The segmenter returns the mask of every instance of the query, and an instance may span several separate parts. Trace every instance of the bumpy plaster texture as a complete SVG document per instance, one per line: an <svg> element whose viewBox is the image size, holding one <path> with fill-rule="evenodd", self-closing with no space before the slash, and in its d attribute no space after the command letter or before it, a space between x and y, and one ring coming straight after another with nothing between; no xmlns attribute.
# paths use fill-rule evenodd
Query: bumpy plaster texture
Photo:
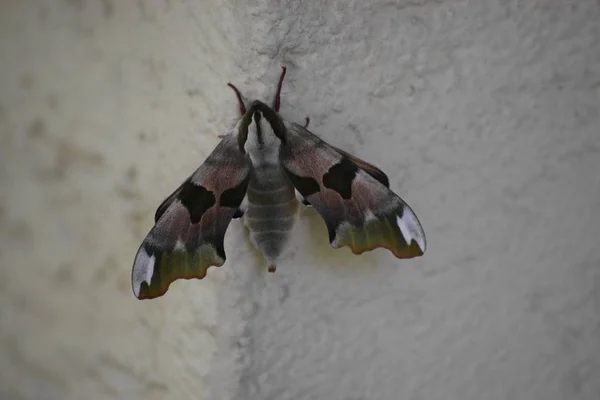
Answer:
<svg viewBox="0 0 600 400"><path fill-rule="evenodd" d="M386 1L339 0L315 2L253 0L246 2L72 0L0 2L0 399L227 399L234 400L557 399L597 400L600 394L600 8L597 1L444 0ZM129 278L132 256L152 223L153 208L201 162L236 118L236 102L225 83L233 80L248 97L271 98L281 63L289 66L281 114L298 122L310 115L313 130L332 143L376 163L390 175L391 185L417 212L428 235L428 253L420 259L399 261L382 249L356 257L347 249L331 250L323 223L311 209L303 211L285 257L272 276L250 246L240 221L233 222L226 237L227 264L201 281L176 283L162 299L140 302L130 293Z"/></svg>

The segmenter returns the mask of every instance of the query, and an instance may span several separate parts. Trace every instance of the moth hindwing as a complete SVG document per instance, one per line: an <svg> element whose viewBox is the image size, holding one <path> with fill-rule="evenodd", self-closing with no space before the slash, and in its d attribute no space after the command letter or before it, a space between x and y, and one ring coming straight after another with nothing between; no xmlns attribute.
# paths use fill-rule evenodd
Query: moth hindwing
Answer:
<svg viewBox="0 0 600 400"><path fill-rule="evenodd" d="M201 166L169 196L164 201L155 212L155 225L142 243L135 257L132 274L133 293L140 299L155 298L163 295L174 280L195 278L202 279L210 266L221 266L226 260L223 241L230 220L244 215L244 221L250 232L250 240L263 254L272 272L292 227L295 209L294 190L298 193L303 203L314 207L326 224L331 245L335 248L347 246L356 254L380 247L388 249L398 258L410 258L423 255L426 247L425 233L418 219L410 207L390 189L388 176L375 166L327 143L312 133L304 126L284 121L279 114L280 92L285 72L283 68L272 107L256 99L247 108L238 89L230 83L237 96L242 117L233 130L225 136Z"/></svg>

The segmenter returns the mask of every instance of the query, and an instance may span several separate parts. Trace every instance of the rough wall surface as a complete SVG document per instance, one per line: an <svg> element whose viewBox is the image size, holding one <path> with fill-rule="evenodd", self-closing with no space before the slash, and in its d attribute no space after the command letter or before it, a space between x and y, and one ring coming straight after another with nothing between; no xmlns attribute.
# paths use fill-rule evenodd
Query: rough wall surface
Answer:
<svg viewBox="0 0 600 400"><path fill-rule="evenodd" d="M342 0L311 2L257 0L245 2L67 0L0 2L0 385L0 399L325 399L329 400L446 399L599 399L600 393L600 5L593 0L379 1ZM359 256L329 247L324 225L312 210L303 211L287 255L275 274L269 274L249 245L240 222L233 222L226 237L227 264L202 281L178 283L160 300L138 302L130 292L129 277L133 254L152 223L153 208L198 165L236 119L235 100L223 83L232 80L250 97L271 98L281 62L289 66L281 114L296 121L310 115L312 129L334 144L375 162L391 177L391 186L414 208L428 235L428 252L422 259L398 261L383 249Z"/></svg>

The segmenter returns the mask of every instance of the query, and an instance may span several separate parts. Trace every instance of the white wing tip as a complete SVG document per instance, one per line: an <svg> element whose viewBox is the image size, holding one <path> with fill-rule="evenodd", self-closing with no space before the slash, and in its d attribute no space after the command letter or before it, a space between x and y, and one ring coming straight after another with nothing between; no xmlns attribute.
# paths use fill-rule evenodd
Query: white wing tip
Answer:
<svg viewBox="0 0 600 400"><path fill-rule="evenodd" d="M145 282L150 285L154 270L154 267L156 259L154 255L150 256L142 246L136 256L134 263L132 277L132 285L133 291L136 297L139 297L139 293L141 288L142 283Z"/></svg>
<svg viewBox="0 0 600 400"><path fill-rule="evenodd" d="M405 205L403 209L403 215L397 217L397 223L400 230L407 244L410 244L413 239L417 244L423 253L425 253L426 247L426 243L424 233L420 224L415 214L409 207Z"/></svg>

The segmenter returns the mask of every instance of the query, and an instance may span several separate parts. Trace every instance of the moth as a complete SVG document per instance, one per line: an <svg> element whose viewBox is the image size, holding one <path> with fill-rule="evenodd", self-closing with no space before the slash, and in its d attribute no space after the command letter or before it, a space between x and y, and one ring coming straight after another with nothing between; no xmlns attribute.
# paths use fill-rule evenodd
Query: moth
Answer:
<svg viewBox="0 0 600 400"><path fill-rule="evenodd" d="M286 70L283 66L272 107L256 99L247 108L238 89L229 82L237 97L241 118L232 130L226 134L200 167L160 204L155 214L155 224L137 251L132 269L132 289L138 299L147 299L162 296L176 279L204 278L210 266L221 266L225 263L224 235L232 219L243 217L251 242L264 256L269 265L269 271L274 272L277 260L293 226L297 202L313 207L324 220L332 248L348 246L354 254L358 254L380 247L388 249L398 258L411 258L423 255L426 248L425 234L417 216L403 200L389 189L389 180L385 173L373 165L325 142L307 129L309 118L304 126L283 120L279 114L281 89Z"/></svg>

